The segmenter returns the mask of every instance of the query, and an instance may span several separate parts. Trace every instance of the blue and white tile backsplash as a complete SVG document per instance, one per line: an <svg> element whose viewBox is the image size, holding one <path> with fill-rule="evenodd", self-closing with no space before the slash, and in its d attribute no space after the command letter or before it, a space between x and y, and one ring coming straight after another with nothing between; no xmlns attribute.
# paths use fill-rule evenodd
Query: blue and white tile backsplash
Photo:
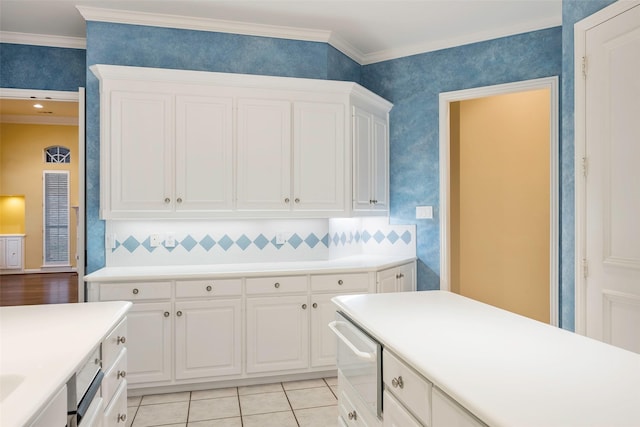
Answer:
<svg viewBox="0 0 640 427"><path fill-rule="evenodd" d="M181 222L159 221L110 221L106 223L107 265L111 267L142 265L173 265L324 260L362 254L383 254L415 256L415 226L390 226L386 218L365 219L274 220L185 221ZM157 235L161 243L157 246L151 246L152 235ZM167 244L170 236L174 239L174 246ZM279 236L284 237L283 241L278 240Z"/></svg>

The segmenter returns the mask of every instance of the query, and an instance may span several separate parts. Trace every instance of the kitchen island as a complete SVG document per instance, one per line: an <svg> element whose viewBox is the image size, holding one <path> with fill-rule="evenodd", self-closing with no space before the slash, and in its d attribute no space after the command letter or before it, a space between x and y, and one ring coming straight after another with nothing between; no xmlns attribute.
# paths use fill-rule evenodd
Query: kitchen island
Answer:
<svg viewBox="0 0 640 427"><path fill-rule="evenodd" d="M59 407L64 410L62 416L66 424L67 398L64 388L67 383L86 360L91 355L117 324L121 323L132 303L115 301L102 303L58 304L5 307L0 308L0 425L7 427L29 426L35 422L43 410L47 410L51 400L59 396ZM59 411L55 410L55 419L60 420ZM40 425L53 425L46 422Z"/></svg>
<svg viewBox="0 0 640 427"><path fill-rule="evenodd" d="M344 296L332 299L339 309L383 346L383 367L389 359L398 359L422 377L432 391L424 404L430 408L428 419L416 423L440 427L442 397L463 412L469 422L455 425L525 426L640 426L640 355L533 320L445 291ZM399 397L398 378L394 377L394 385L385 382L385 392ZM383 412L386 427L387 421L386 406Z"/></svg>

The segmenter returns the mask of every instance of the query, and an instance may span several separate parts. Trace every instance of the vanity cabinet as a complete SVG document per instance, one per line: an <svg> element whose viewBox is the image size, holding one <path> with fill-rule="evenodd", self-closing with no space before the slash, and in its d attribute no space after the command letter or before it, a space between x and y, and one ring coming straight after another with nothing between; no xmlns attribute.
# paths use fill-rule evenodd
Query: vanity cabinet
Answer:
<svg viewBox="0 0 640 427"><path fill-rule="evenodd" d="M416 277L416 262L412 260L412 262L402 265L381 271L377 273L377 293L415 291L417 286Z"/></svg>
<svg viewBox="0 0 640 427"><path fill-rule="evenodd" d="M117 219L303 217L329 218L350 216L357 212L383 213L388 211L388 112L393 105L355 83L347 82L104 65L89 67L100 80L101 106L101 219ZM352 118L353 107L358 115Z"/></svg>

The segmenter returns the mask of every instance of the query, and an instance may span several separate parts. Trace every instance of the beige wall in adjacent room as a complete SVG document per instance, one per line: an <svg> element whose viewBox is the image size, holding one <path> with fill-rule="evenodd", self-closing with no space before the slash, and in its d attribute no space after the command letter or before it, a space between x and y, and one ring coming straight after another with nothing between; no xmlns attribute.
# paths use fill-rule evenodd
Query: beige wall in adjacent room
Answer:
<svg viewBox="0 0 640 427"><path fill-rule="evenodd" d="M451 105L451 272L451 287L453 291L477 300L548 323L550 314L550 240L550 93L546 89L461 101Z"/></svg>
<svg viewBox="0 0 640 427"><path fill-rule="evenodd" d="M69 171L70 194L69 202L71 206L78 206L78 126L1 123L0 128L0 195L20 195L25 197L25 259L24 266L25 270L39 270L43 263L43 170L55 171L60 170ZM65 164L44 163L44 149L56 145L60 145L71 149L71 163ZM70 263L75 268L76 238L76 214L70 210Z"/></svg>

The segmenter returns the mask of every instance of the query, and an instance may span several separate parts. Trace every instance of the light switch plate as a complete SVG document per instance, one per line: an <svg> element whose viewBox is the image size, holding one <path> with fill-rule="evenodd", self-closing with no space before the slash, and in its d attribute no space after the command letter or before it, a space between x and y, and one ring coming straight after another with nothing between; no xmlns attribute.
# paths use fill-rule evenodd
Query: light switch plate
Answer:
<svg viewBox="0 0 640 427"><path fill-rule="evenodd" d="M150 247L156 247L160 246L161 240L160 235L158 234L151 234L150 237L150 241L149 243Z"/></svg>
<svg viewBox="0 0 640 427"><path fill-rule="evenodd" d="M175 233L171 232L170 232L166 234L166 236L164 244L165 247L170 248L171 246L171 248L176 246Z"/></svg>
<svg viewBox="0 0 640 427"><path fill-rule="evenodd" d="M416 209L416 219L433 219L433 207L431 206L417 206Z"/></svg>

